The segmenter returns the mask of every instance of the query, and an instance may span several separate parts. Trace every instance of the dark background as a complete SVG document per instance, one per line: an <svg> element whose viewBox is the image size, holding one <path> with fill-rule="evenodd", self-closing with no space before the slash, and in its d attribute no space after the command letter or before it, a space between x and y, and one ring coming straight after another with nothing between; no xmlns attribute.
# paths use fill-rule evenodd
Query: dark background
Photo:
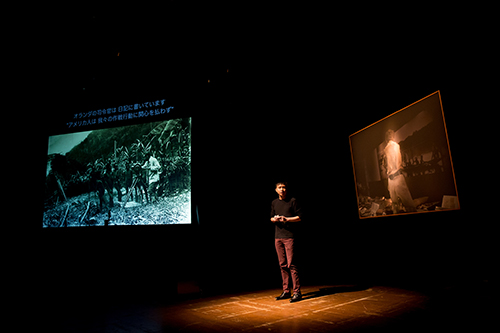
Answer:
<svg viewBox="0 0 500 333"><path fill-rule="evenodd" d="M339 19L352 11L339 9L328 15L316 7L290 17L279 10L255 10L255 16L240 8L186 8L172 1L163 11L126 9L84 8L62 18L54 15L50 69L43 70L53 81L42 99L51 117L36 111L29 118L35 130L45 125L36 140L33 191L41 194L28 214L30 232L35 235L29 245L35 259L32 282L47 297L150 297L164 299L175 296L178 281L195 281L205 293L254 290L261 288L280 288L281 282L273 241L274 231L268 215L276 181L287 180L293 193L302 202L306 213L301 240L301 283L406 285L421 289L468 283L491 278L492 236L488 229L492 214L476 200L482 192L476 187L477 167L473 158L483 153L470 147L478 115L487 109L482 100L488 89L483 79L478 53L486 52L466 28L441 19L448 12L431 10L402 18L374 19L367 8L350 19ZM64 131L66 122L78 109L83 111L159 99L181 106L193 117L192 160L193 203L199 217L189 226L163 226L51 229L41 229L47 136ZM438 90L441 94L461 208L454 211L359 220L348 135ZM473 59L462 50L477 47ZM62 31L72 31L72 38L63 37Z"/></svg>

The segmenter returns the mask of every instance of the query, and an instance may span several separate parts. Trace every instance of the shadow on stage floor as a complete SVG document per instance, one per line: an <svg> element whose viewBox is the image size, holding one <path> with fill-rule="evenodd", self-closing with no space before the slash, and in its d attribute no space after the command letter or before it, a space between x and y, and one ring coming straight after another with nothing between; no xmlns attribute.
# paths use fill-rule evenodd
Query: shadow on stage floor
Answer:
<svg viewBox="0 0 500 333"><path fill-rule="evenodd" d="M319 288L318 290L306 293L303 293L303 300L307 300L315 298L322 297L330 295L344 293L360 291L368 289L368 285L344 285L340 286L327 287Z"/></svg>

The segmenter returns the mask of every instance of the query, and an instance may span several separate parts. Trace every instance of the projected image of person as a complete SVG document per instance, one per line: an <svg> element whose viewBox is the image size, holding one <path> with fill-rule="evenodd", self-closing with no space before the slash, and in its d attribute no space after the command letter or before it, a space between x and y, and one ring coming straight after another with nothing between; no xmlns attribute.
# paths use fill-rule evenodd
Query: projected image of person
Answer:
<svg viewBox="0 0 500 333"><path fill-rule="evenodd" d="M275 246L278 258L282 276L283 288L282 294L275 299L280 300L290 298L290 302L295 302L302 299L298 270L294 257L295 253L295 239L297 235L297 222L301 222L302 212L301 208L298 204L296 199L287 195L287 183L283 182L276 184L275 190L279 197L271 202L271 220L275 226ZM291 293L292 287L293 282L293 297Z"/></svg>
<svg viewBox="0 0 500 333"><path fill-rule="evenodd" d="M157 193L160 180L161 169L161 165L151 152L148 152L146 156L148 159L141 168L148 170L148 181L149 185L148 190L149 197L151 202L157 201Z"/></svg>
<svg viewBox="0 0 500 333"><path fill-rule="evenodd" d="M398 213L403 209L400 206L400 200L407 212L415 212L416 208L409 190L406 183L402 170L402 158L399 144L394 141L394 130L387 130L385 137L387 144L384 150L386 162L388 181L388 189L392 203L392 209L394 214Z"/></svg>
<svg viewBox="0 0 500 333"><path fill-rule="evenodd" d="M186 117L134 124L118 127L96 129L83 133L70 133L50 136L48 142L44 200L43 228L61 227L85 227L123 225L148 225L191 224L191 117Z"/></svg>

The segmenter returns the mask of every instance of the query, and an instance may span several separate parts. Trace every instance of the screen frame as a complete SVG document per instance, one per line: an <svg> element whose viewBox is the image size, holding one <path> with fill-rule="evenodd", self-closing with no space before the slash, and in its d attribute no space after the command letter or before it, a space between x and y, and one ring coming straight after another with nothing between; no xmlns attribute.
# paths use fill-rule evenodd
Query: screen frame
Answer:
<svg viewBox="0 0 500 333"><path fill-rule="evenodd" d="M349 136L351 158L357 202L358 214L358 219L364 219L393 216L400 216L425 213L460 210L460 205L458 197L458 192L448 135L440 91L438 90L395 112L357 131ZM359 167L360 164L359 155L360 148L354 146L358 144L352 142L361 135L367 136L368 131L374 132L378 130L378 137L383 137L384 133L387 129L387 123L394 117L402 118L404 111L407 110L413 112L416 116L420 116L423 112L417 110L421 102L429 101L431 97L437 97L439 100L440 116L442 120L443 130L442 134L445 139L446 145L446 151L442 152L449 162L449 166L452 178L456 202L453 208L440 208L434 210L422 211L407 211L389 214L380 214L378 209L368 216L366 211L362 213L360 199L364 199L360 192L361 192L359 180L363 178L359 171L362 169L366 173L367 166ZM431 121L435 121L439 119L435 116ZM401 120L398 120L398 123L407 124ZM363 195L371 199L370 195ZM385 205L382 209L383 213L386 207ZM426 123L423 120L419 119L422 123ZM389 191L386 187L386 192L389 193ZM378 206L382 207L383 203Z"/></svg>
<svg viewBox="0 0 500 333"><path fill-rule="evenodd" d="M45 138L43 146L44 150L42 162L44 161L42 186L45 186L47 162L49 157L48 152L49 137L56 135L68 134L85 131L90 131L115 128L138 125L184 118L190 118L190 155L191 159L190 172L191 181L190 198L190 223L163 224L136 224L132 225L122 224L115 225L111 224L105 226L97 225L66 227L43 227L43 216L45 212L45 208L43 203L45 196L42 190L40 215L37 229L44 230L76 230L93 229L95 230L111 228L115 230L122 229L147 229L152 231L164 228L175 229L189 229L193 228L199 224L198 208L195 202L196 198L193 183L193 175L196 173L193 161L193 150L196 150L195 146L196 136L193 130L195 126L197 116L195 112L196 105L188 103L179 103L178 101L172 100L170 104L166 103L171 108L170 112L166 112L150 118L146 117L139 119L135 118L106 124L98 123L90 124L84 128L72 131L66 127L68 119L75 116L73 114L59 115L59 121L52 124L53 126L49 127L44 137ZM98 103L93 109L101 107L103 108L114 107L121 102L108 102L106 103ZM131 101L133 102L138 100L142 103L144 102L158 99L136 98L122 101L122 103Z"/></svg>

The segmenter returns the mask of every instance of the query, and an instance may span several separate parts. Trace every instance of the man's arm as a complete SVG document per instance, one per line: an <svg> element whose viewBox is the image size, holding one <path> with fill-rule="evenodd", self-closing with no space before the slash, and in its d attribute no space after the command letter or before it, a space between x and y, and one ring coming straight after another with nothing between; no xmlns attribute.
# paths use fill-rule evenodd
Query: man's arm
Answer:
<svg viewBox="0 0 500 333"><path fill-rule="evenodd" d="M299 222L301 221L300 216L296 216L288 217L280 216L280 221L283 222Z"/></svg>
<svg viewBox="0 0 500 333"><path fill-rule="evenodd" d="M298 216L291 217L279 216L277 215L269 219L273 222L300 222L301 220L302 219Z"/></svg>
<svg viewBox="0 0 500 333"><path fill-rule="evenodd" d="M270 212L271 217L270 219L273 223L279 221L278 215L275 214L274 206L275 205L271 204L271 214Z"/></svg>

